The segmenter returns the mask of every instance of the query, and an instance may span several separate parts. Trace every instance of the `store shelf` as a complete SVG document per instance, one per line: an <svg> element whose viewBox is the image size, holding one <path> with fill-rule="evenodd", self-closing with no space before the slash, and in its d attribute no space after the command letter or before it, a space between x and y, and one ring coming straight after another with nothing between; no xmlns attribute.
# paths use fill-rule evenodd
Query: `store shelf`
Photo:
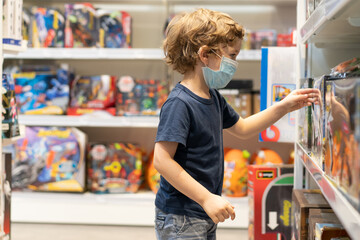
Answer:
<svg viewBox="0 0 360 240"><path fill-rule="evenodd" d="M119 48L115 49L107 48L28 48L27 51L20 53L16 55L11 55L5 54L4 59L52 59L56 60L61 59L94 60L163 60L164 56L162 49L142 48ZM261 50L242 50L237 59L238 60L258 61L261 60Z"/></svg>
<svg viewBox="0 0 360 240"><path fill-rule="evenodd" d="M312 159L304 148L300 144L296 144L298 159L301 159L303 164L312 177L319 187L333 210L347 231L350 236L354 239L359 239L360 233L360 213L352 206L343 193L341 193L327 177L323 171Z"/></svg>
<svg viewBox="0 0 360 240"><path fill-rule="evenodd" d="M336 0L323 0L321 3L303 25L300 30L301 39L302 43L310 42L319 43L326 43L347 44L354 43L350 47L356 46L360 41L360 1L356 0L344 0L340 1Z"/></svg>
<svg viewBox="0 0 360 240"><path fill-rule="evenodd" d="M159 120L158 116L138 116L134 117L130 116L123 117L105 116L87 115L77 116L55 115L19 115L19 123L23 125L30 126L57 126L80 127L157 127Z"/></svg>
<svg viewBox="0 0 360 240"><path fill-rule="evenodd" d="M11 208L12 222L50 223L83 224L120 225L154 226L154 206L155 195L151 192L145 192L133 194L116 194L100 195L89 193L82 194L62 193L17 192L12 192L12 204ZM237 216L234 221L229 220L219 224L219 227L230 228L248 228L248 200L246 196L243 198L227 198L235 207L235 211Z"/></svg>
<svg viewBox="0 0 360 240"><path fill-rule="evenodd" d="M27 41L22 41L22 42L21 46L8 44L3 44L3 53L6 55L11 56L15 56L21 52L25 52L27 49Z"/></svg>

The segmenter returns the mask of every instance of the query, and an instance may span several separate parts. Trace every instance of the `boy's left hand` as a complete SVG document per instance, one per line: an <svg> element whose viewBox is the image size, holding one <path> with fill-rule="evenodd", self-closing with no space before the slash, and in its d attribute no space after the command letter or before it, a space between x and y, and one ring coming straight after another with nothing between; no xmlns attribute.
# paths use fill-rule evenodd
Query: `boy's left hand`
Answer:
<svg viewBox="0 0 360 240"><path fill-rule="evenodd" d="M294 111L306 106L310 106L312 103L317 104L319 104L320 100L320 91L317 89L309 88L305 88L307 89L297 89L293 91L281 101L279 103L283 105L283 106L286 110L287 113L290 112Z"/></svg>

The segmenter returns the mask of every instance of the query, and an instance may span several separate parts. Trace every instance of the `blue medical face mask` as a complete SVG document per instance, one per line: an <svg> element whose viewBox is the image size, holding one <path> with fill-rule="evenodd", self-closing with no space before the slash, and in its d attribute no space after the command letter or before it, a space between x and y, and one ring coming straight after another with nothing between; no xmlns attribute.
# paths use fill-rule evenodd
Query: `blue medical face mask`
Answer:
<svg viewBox="0 0 360 240"><path fill-rule="evenodd" d="M214 89L224 88L231 80L237 68L238 64L236 61L226 57L222 56L222 57L212 50L220 59L221 57L220 69L217 71L215 71L206 66L207 67L202 67L202 69L204 77L206 83L209 88L216 88Z"/></svg>

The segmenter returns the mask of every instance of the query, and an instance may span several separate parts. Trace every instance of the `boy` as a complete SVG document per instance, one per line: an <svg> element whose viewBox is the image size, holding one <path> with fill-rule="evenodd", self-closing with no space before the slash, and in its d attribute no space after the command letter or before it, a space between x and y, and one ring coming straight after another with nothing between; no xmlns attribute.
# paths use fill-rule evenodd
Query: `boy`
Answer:
<svg viewBox="0 0 360 240"><path fill-rule="evenodd" d="M287 113L309 105L317 100L318 94L317 90L310 89L293 91L290 95L278 103L261 112L243 120L226 102L216 89L224 87L228 84L236 70L237 66L236 58L240 51L244 31L242 27L226 14L205 9L200 9L194 12L176 16L170 23L167 29L167 35L163 45L167 63L175 70L184 75L181 82L177 84L162 107L154 151L154 165L161 175L161 183L155 200L156 210L155 226L157 238L162 240L175 239L216 239L216 231L217 223L222 222L229 218L233 220L235 216L234 207L225 199L221 197L224 169L223 138L222 130L225 129L239 138L248 138L257 134L271 125Z"/></svg>

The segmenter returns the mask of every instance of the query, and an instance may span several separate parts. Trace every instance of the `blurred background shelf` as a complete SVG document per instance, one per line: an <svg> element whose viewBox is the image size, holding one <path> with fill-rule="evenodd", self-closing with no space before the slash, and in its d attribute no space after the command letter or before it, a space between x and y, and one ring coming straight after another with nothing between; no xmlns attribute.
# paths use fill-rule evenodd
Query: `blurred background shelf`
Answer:
<svg viewBox="0 0 360 240"><path fill-rule="evenodd" d="M95 60L101 59L106 60L163 60L164 56L162 49L152 48L119 48L115 49L107 48L28 48L27 50L16 55L5 54L4 58L7 59L53 59L57 60L60 59ZM238 60L261 61L261 50L242 50L237 58Z"/></svg>
<svg viewBox="0 0 360 240"><path fill-rule="evenodd" d="M89 193L52 193L30 192L12 192L12 204L11 208L12 218L12 222L53 223L80 224L120 225L150 226L154 226L155 207L154 203L155 199L155 193L150 192L141 192L133 194L129 193L125 194L105 194L105 195ZM229 220L219 224L219 227L228 228L247 228L248 224L248 197L241 198L227 198L235 207L235 211L237 216L234 221Z"/></svg>
<svg viewBox="0 0 360 240"><path fill-rule="evenodd" d="M28 126L57 126L80 127L155 127L155 129L158 125L159 120L158 116L128 116L124 117L106 116L82 115L83 116L49 115L20 115L19 120L20 124Z"/></svg>

